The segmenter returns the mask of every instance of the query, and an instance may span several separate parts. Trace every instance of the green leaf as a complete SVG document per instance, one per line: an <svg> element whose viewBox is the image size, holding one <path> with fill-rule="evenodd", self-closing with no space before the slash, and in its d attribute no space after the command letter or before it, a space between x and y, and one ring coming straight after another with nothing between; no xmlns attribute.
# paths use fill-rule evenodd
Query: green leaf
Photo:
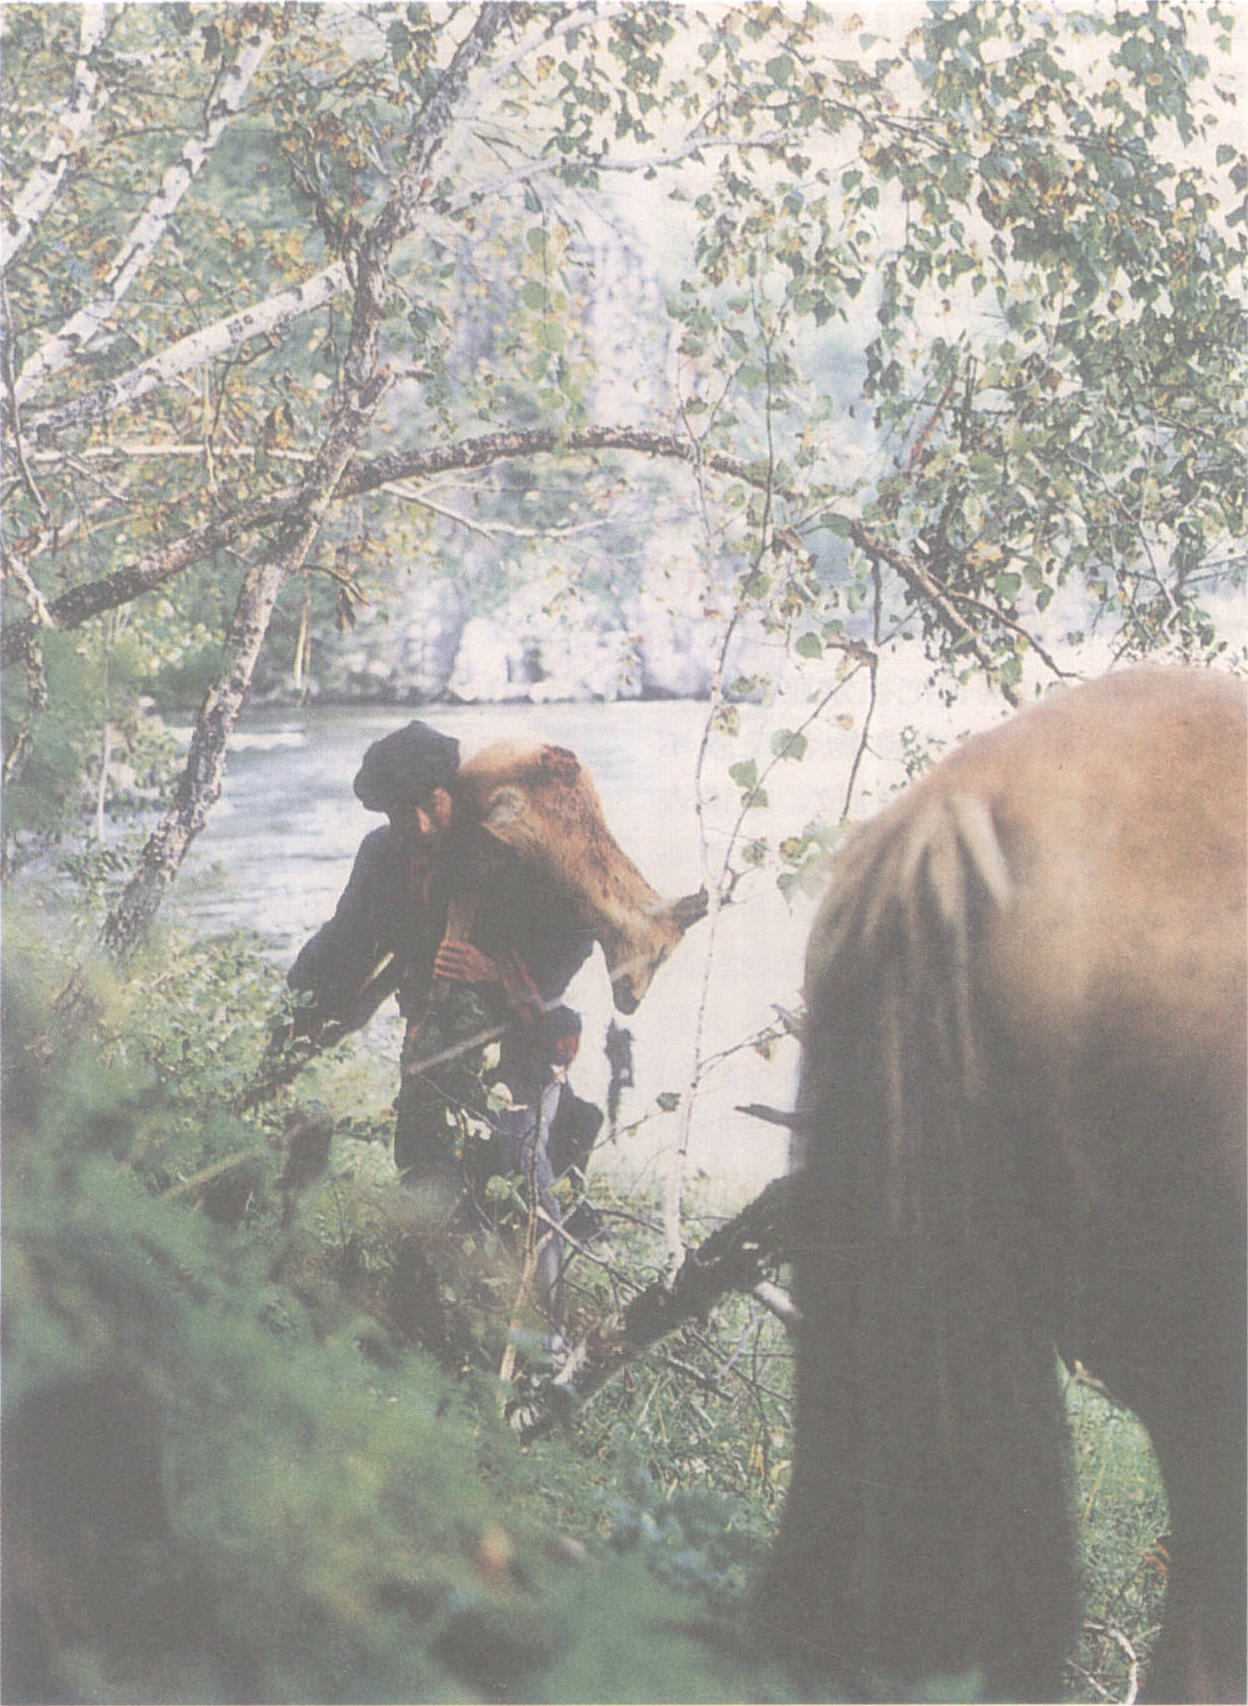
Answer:
<svg viewBox="0 0 1248 1706"><path fill-rule="evenodd" d="M796 760L800 761L805 755L809 743L805 735L787 730L781 730L772 735L771 748L774 755L783 759Z"/></svg>

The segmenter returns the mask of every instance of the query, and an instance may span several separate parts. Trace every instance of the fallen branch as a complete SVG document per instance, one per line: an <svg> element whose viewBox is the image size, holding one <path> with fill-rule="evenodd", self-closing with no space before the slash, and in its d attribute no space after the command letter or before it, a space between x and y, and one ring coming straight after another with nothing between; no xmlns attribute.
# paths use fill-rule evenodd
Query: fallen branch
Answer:
<svg viewBox="0 0 1248 1706"><path fill-rule="evenodd" d="M1133 1646L1124 1633L1112 1625L1097 1619L1085 1619L1083 1627L1085 1631L1117 1645L1126 1659L1128 1666L1128 1687L1121 1706L1134 1706L1138 1692L1140 1662ZM1104 1692L1098 1683L1098 1691Z"/></svg>
<svg viewBox="0 0 1248 1706"><path fill-rule="evenodd" d="M722 1295L730 1291L749 1292L791 1326L797 1319L796 1307L766 1274L791 1254L790 1228L802 1176L795 1173L770 1182L758 1196L695 1249L688 1250L671 1284L659 1279L641 1292L623 1309L594 1324L571 1350L559 1373L509 1409L510 1426L526 1440L542 1436L582 1404L636 1356L690 1318L702 1318Z"/></svg>
<svg viewBox="0 0 1248 1706"><path fill-rule="evenodd" d="M175 1200L201 1193L206 1187L248 1163L268 1157L270 1153L269 1145L262 1143L234 1153L202 1169L193 1175L177 1182L158 1194L165 1200Z"/></svg>

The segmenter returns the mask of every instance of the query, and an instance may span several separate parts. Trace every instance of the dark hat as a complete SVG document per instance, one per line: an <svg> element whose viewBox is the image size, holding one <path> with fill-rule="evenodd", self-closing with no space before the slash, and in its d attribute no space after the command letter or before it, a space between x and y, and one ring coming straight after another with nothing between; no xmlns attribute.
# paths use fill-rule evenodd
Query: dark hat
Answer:
<svg viewBox="0 0 1248 1706"><path fill-rule="evenodd" d="M392 814L408 803L422 799L436 788L447 786L458 768L459 746L455 738L444 736L420 721L413 722L373 743L366 751L353 785L357 797L367 809Z"/></svg>

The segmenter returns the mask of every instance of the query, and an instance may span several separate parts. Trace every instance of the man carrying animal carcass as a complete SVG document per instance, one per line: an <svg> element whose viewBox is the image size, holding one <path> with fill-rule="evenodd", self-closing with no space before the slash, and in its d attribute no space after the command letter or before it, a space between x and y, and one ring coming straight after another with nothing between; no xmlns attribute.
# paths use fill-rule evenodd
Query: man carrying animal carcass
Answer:
<svg viewBox="0 0 1248 1706"><path fill-rule="evenodd" d="M333 917L306 943L287 976L291 989L303 996L287 1039L323 1046L362 1026L392 993L406 1022L396 1113L394 1161L408 1183L441 1187L453 1201L483 1188L491 1175L519 1174L548 1221L537 1240L536 1300L557 1332L563 1311L559 1202L553 1188L557 1174L585 1163L602 1118L598 1109L572 1094L566 1075L579 1045L580 1019L558 1000L593 948L594 937L551 884L455 805L452 789L459 764L459 743L416 720L368 747L353 787L361 803L390 821L365 836ZM498 1041L497 1069L486 1071L491 1095L483 1090L484 1048Z"/></svg>

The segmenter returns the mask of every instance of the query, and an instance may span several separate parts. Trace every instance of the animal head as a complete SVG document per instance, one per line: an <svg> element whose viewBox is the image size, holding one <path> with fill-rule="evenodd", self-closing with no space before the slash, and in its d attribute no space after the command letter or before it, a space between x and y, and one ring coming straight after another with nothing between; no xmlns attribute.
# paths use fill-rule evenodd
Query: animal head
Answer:
<svg viewBox="0 0 1248 1706"><path fill-rule="evenodd" d="M616 1007L625 1014L634 1013L660 965L668 958L687 928L707 913L705 890L669 902L659 895L616 842L607 825L599 796L586 767L567 748L503 742L485 748L460 767L453 786L458 811L466 810L492 837L516 850L562 892L603 949Z"/></svg>

